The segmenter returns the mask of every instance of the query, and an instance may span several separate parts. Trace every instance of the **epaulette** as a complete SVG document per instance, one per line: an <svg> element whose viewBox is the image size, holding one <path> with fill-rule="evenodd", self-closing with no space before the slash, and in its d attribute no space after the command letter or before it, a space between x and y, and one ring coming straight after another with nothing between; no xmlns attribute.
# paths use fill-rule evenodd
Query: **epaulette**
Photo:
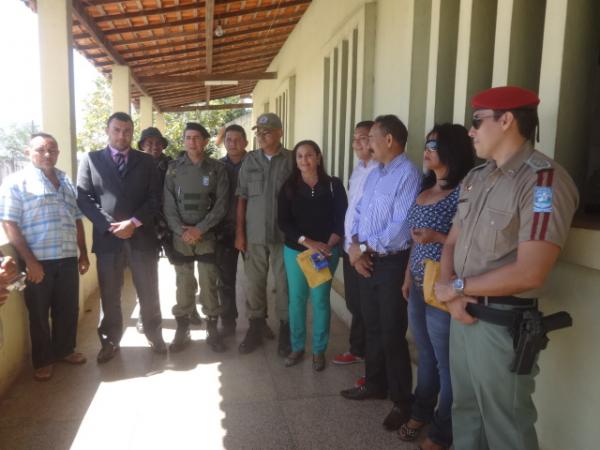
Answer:
<svg viewBox="0 0 600 450"><path fill-rule="evenodd" d="M534 172L539 172L545 170L551 169L552 167L551 163L545 158L535 153L533 153L528 160L525 161L526 164L531 167Z"/></svg>

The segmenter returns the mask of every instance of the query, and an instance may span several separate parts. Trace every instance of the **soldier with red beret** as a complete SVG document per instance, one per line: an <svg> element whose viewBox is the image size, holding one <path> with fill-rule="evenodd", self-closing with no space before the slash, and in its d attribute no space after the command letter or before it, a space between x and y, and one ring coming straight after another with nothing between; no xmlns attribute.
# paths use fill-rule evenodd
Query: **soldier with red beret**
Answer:
<svg viewBox="0 0 600 450"><path fill-rule="evenodd" d="M473 119L469 132L478 156L487 161L472 170L463 181L456 215L443 250L441 280L436 285L436 296L447 304L453 319L450 334L450 366L454 399L452 412L454 443L455 450L534 450L539 449L535 430L536 410L531 397L538 368L536 363L530 373L520 374L510 371L515 352L512 332L522 319L537 311L540 291L565 242L578 201L577 188L568 173L553 160L533 147L536 129L538 125L537 106L540 100L534 92L518 87L508 86L489 89L472 97Z"/></svg>

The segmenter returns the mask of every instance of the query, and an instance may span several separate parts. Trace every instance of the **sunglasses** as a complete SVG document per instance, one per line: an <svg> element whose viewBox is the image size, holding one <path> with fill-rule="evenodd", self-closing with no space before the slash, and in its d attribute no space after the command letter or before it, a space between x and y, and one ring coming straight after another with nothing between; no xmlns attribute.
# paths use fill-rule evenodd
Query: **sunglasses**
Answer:
<svg viewBox="0 0 600 450"><path fill-rule="evenodd" d="M433 152L437 152L439 148L437 140L431 139L432 140L427 140L425 144L425 150Z"/></svg>
<svg viewBox="0 0 600 450"><path fill-rule="evenodd" d="M472 126L475 130L479 129L485 119L494 117L494 113L489 115L483 116L477 116L473 115L472 120Z"/></svg>

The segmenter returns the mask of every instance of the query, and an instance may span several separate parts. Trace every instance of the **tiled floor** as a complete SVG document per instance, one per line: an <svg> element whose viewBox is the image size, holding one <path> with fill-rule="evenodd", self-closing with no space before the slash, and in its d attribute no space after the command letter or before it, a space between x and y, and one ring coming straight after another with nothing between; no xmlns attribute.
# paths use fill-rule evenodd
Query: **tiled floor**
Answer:
<svg viewBox="0 0 600 450"><path fill-rule="evenodd" d="M45 384L32 381L31 370L25 371L0 404L0 450L59 450L72 448L77 450L152 449L412 449L417 446L401 443L395 434L384 431L380 424L392 405L389 401L350 402L340 397L339 390L351 386L363 370L362 365L340 367L329 364L324 372L313 373L309 357L298 366L286 369L276 351L276 341L271 341L250 355L240 355L236 349L246 330L247 320L239 320L237 335L228 340L229 350L223 354L212 353L203 340L205 335L203 326L193 331L194 344L184 352L167 357L152 355L143 337L135 331L135 295L128 280L125 290L123 306L127 329L122 342L122 349L115 359L100 367L95 361L98 345L95 329L98 313L96 305L86 312L80 324L79 347L89 358L88 363L80 367L57 365L53 379ZM174 273L167 261L161 260L161 292L165 341L171 341L176 326L169 309L174 301ZM346 350L348 329L334 314L332 321L328 359L338 352ZM240 276L238 291L244 293L244 279ZM273 317L271 327L277 332L277 324ZM243 299L237 299L242 311L243 318Z"/></svg>

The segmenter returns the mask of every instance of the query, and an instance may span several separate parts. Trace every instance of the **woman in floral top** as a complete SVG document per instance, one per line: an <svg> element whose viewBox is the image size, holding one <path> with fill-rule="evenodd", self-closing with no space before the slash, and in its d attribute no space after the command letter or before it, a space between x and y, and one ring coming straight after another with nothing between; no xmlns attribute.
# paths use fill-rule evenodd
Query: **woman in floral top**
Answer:
<svg viewBox="0 0 600 450"><path fill-rule="evenodd" d="M459 196L459 183L474 165L474 150L466 129L461 125L445 124L435 126L427 136L423 160L427 174L424 179L421 191L408 213L413 241L410 260L402 289L404 297L408 300L409 325L417 346L419 358L415 399L410 420L399 429L400 439L407 441L416 440L421 428L431 422L427 437L421 445L422 450L436 450L449 448L452 442L451 413L452 397L449 367L449 342L450 314L425 304L423 291L424 259L439 261L444 241L451 227Z"/></svg>

